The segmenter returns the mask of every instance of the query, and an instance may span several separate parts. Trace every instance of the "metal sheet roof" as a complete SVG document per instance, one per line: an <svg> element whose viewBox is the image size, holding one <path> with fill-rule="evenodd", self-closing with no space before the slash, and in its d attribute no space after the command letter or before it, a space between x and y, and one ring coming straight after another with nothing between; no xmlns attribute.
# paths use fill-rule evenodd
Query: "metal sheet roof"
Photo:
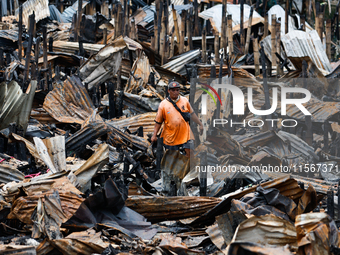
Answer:
<svg viewBox="0 0 340 255"><path fill-rule="evenodd" d="M28 27L29 15L31 15L34 11L35 15L35 21L37 22L41 20L50 16L50 11L48 6L49 2L48 0L28 0L22 5L23 9L22 17L23 19L23 24L27 25ZM18 18L19 14L19 9L20 8L16 9L15 14Z"/></svg>
<svg viewBox="0 0 340 255"><path fill-rule="evenodd" d="M272 21L271 17L274 13L276 15L276 19L278 22L278 18L281 18L281 34L285 34L285 10L279 5L273 5L268 12L268 22L270 26ZM288 19L289 20L288 27L288 32L298 29L295 26L293 18L290 15Z"/></svg>
<svg viewBox="0 0 340 255"><path fill-rule="evenodd" d="M332 70L330 63L322 44L322 43L315 29L309 32L306 32L298 30L294 30L283 36L282 36L281 40L286 52L287 57L292 58L298 58L309 57L318 68L320 71L329 72Z"/></svg>
<svg viewBox="0 0 340 255"><path fill-rule="evenodd" d="M220 4L212 7L200 13L199 14L198 16L204 19L210 19L211 23L221 32L222 17L222 5ZM227 7L227 11L226 15L231 14L232 14L233 27L239 24L240 22L240 5L228 4ZM245 22L246 24L250 14L250 6L246 4L244 4L244 24ZM253 19L256 18L263 18L260 14L255 11L253 13Z"/></svg>

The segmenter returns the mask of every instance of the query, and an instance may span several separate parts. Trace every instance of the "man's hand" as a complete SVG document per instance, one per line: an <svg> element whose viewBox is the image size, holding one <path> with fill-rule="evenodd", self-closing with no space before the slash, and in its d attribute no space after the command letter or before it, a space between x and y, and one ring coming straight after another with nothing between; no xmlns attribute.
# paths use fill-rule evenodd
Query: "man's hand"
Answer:
<svg viewBox="0 0 340 255"><path fill-rule="evenodd" d="M203 134L203 130L204 130L203 124L200 124L199 127L199 134L202 135Z"/></svg>
<svg viewBox="0 0 340 255"><path fill-rule="evenodd" d="M157 142L157 135L153 135L151 138L151 143Z"/></svg>

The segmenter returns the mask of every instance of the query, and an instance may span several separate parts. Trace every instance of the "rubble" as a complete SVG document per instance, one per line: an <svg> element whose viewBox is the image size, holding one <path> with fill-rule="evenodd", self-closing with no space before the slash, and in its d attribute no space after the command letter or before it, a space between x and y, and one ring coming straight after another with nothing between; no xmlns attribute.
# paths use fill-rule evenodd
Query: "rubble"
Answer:
<svg viewBox="0 0 340 255"><path fill-rule="evenodd" d="M339 254L340 201L339 146L340 133L339 40L339 3L299 2L191 1L63 1L30 0L26 1L0 1L0 254L212 254ZM168 95L167 86L172 79L180 83L180 94L188 98L193 109L204 124L204 133L199 135L195 125L190 122L194 143L194 152L189 159L179 150L165 150L161 139L156 143L151 143L158 106ZM216 88L219 84L227 84L235 87ZM270 108L275 109L267 114L260 113ZM301 90L310 92L304 99Z"/></svg>

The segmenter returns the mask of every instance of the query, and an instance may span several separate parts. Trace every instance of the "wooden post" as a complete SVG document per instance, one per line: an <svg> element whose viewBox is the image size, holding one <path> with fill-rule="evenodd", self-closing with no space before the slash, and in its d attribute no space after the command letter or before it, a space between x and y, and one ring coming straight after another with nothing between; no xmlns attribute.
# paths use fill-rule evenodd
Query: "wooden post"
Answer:
<svg viewBox="0 0 340 255"><path fill-rule="evenodd" d="M33 40L33 34L35 19L35 17L34 12L33 14L29 16L29 36L28 45L26 51L26 57L25 68L24 83L24 87L26 87L25 83L27 82L29 75L30 62L31 56L31 52Z"/></svg>
<svg viewBox="0 0 340 255"><path fill-rule="evenodd" d="M222 16L221 33L221 47L223 50L223 54L222 58L225 58L227 54L226 50L227 44L227 35L225 34L227 31L226 29L227 25L226 8L227 0L223 0L222 9Z"/></svg>
<svg viewBox="0 0 340 255"><path fill-rule="evenodd" d="M244 48L243 48L245 44L244 27L243 22L244 24L244 0L240 0L240 39L241 49L244 50Z"/></svg>
<svg viewBox="0 0 340 255"><path fill-rule="evenodd" d="M331 34L332 30L331 25L331 19L327 19L326 26L326 53L329 60L330 62L331 60Z"/></svg>
<svg viewBox="0 0 340 255"><path fill-rule="evenodd" d="M3 55L3 49L0 49L0 67L3 67L4 66Z"/></svg>
<svg viewBox="0 0 340 255"><path fill-rule="evenodd" d="M264 17L264 33L263 38L266 38L268 35L268 14L266 13Z"/></svg>
<svg viewBox="0 0 340 255"><path fill-rule="evenodd" d="M157 54L159 54L159 46L158 41L159 43L158 37L159 39L158 32L158 26L156 25L154 25L154 49ZM157 17L156 13L155 15L154 13L154 17ZM156 24L158 23L156 22L155 22Z"/></svg>
<svg viewBox="0 0 340 255"><path fill-rule="evenodd" d="M82 16L82 0L78 0L78 5L77 20L77 26L76 41L78 41L79 40L80 28Z"/></svg>
<svg viewBox="0 0 340 255"><path fill-rule="evenodd" d="M250 10L250 13L248 21L247 35L246 40L245 50L244 54L248 54L249 50L250 41L251 29L252 23L253 9L254 11L253 5Z"/></svg>
<svg viewBox="0 0 340 255"><path fill-rule="evenodd" d="M153 36L151 36L151 48L154 52L155 50L155 37Z"/></svg>
<svg viewBox="0 0 340 255"><path fill-rule="evenodd" d="M175 44L175 39L174 41L175 37L174 32L171 37L170 50L169 58L172 58L174 56Z"/></svg>
<svg viewBox="0 0 340 255"><path fill-rule="evenodd" d="M39 36L36 41L35 50L35 57L34 61L36 65L36 67L38 67L38 63L40 48L40 43L41 39Z"/></svg>
<svg viewBox="0 0 340 255"><path fill-rule="evenodd" d="M199 172L200 180L200 196L206 196L207 188L207 171L208 167L207 160L207 153L206 151L202 151L200 156L201 162L201 171ZM203 170L204 169L206 170Z"/></svg>
<svg viewBox="0 0 340 255"><path fill-rule="evenodd" d="M265 97L265 106L264 104L265 109L270 109L269 91L268 85L267 82L267 78L266 65L264 49L263 42L261 42L261 59L262 67L263 81L263 85ZM268 117L268 119L271 119L271 115L270 115L266 117ZM272 127L270 126L268 126L268 129L272 129Z"/></svg>
<svg viewBox="0 0 340 255"><path fill-rule="evenodd" d="M42 29L43 35L43 63L44 69L47 69L48 65L47 58L47 27L45 26L44 25ZM43 88L46 90L48 89L47 72L44 72L45 87Z"/></svg>
<svg viewBox="0 0 340 255"><path fill-rule="evenodd" d="M19 25L18 43L18 51L19 61L23 60L22 59L22 5L20 5L19 10L19 22L18 27ZM0 7L0 11L1 13L1 9Z"/></svg>
<svg viewBox="0 0 340 255"><path fill-rule="evenodd" d="M272 21L271 26L271 46L272 68L272 72L274 68L275 67L277 62L276 57L276 32L275 34L276 28L276 16L274 13L271 17Z"/></svg>
<svg viewBox="0 0 340 255"><path fill-rule="evenodd" d="M306 22L305 15L301 15L300 20L301 25L302 27L302 31L306 31L305 20Z"/></svg>
<svg viewBox="0 0 340 255"><path fill-rule="evenodd" d="M281 57L281 17L279 17L276 26L276 51ZM283 74L283 66L281 69L280 60L277 56L276 60L277 59L276 65L277 67L276 71L277 77L281 77Z"/></svg>
<svg viewBox="0 0 340 255"><path fill-rule="evenodd" d="M104 28L103 33L103 44L106 45L107 43L107 28Z"/></svg>
<svg viewBox="0 0 340 255"><path fill-rule="evenodd" d="M198 1L196 0L194 0L194 36L199 36L200 30L198 16Z"/></svg>
<svg viewBox="0 0 340 255"><path fill-rule="evenodd" d="M289 27L289 0L286 0L285 11L285 34L287 34L289 30L288 31Z"/></svg>
<svg viewBox="0 0 340 255"><path fill-rule="evenodd" d="M163 157L163 138L159 138L157 139L157 143L156 160L156 171L161 171L161 161Z"/></svg>
<svg viewBox="0 0 340 255"><path fill-rule="evenodd" d="M159 6L157 14L158 16L157 20L158 24L157 23L158 27L158 42L156 42L158 45L158 50L160 55L163 53L160 50L160 40L162 39L160 35L162 31L162 22L163 6L163 1L161 0L159 0Z"/></svg>
<svg viewBox="0 0 340 255"><path fill-rule="evenodd" d="M181 15L181 29L180 34L181 40L179 42L179 54L182 54L184 51L184 42L185 34L186 18L186 11L183 11Z"/></svg>
<svg viewBox="0 0 340 255"><path fill-rule="evenodd" d="M334 218L334 194L332 188L329 188L331 189L327 191L327 213L333 220Z"/></svg>
<svg viewBox="0 0 340 255"><path fill-rule="evenodd" d="M177 43L181 42L180 41L180 35L178 23L177 18L177 13L174 7L174 4L172 4L172 11L174 26L174 35L175 33ZM183 39L184 41L184 38Z"/></svg>
<svg viewBox="0 0 340 255"><path fill-rule="evenodd" d="M166 63L165 54L166 47L165 46L166 40L165 42L166 35L165 33L166 17L163 16L162 19L162 27L160 39L161 39L160 49L160 53L162 58L161 63L162 61L162 65Z"/></svg>
<svg viewBox="0 0 340 255"><path fill-rule="evenodd" d="M252 38L253 42L254 59L255 69L255 76L261 75L260 74L260 57L259 52L258 39L256 38Z"/></svg>
<svg viewBox="0 0 340 255"><path fill-rule="evenodd" d="M310 115L306 115L305 118L305 124L307 128L306 133L306 140L305 140L308 145L312 146L313 144L313 137L312 124L311 117Z"/></svg>
<svg viewBox="0 0 340 255"><path fill-rule="evenodd" d="M323 151L327 153L328 153L328 148L329 142L328 144L329 140L328 136L329 130L329 122L327 119L324 123L324 146Z"/></svg>
<svg viewBox="0 0 340 255"><path fill-rule="evenodd" d="M110 82L108 84L109 101L109 118L111 119L116 117L116 106L115 95L114 90L115 92L114 83Z"/></svg>
<svg viewBox="0 0 340 255"><path fill-rule="evenodd" d="M214 58L215 64L219 63L219 47L220 49L219 44L219 35L218 31L214 31L214 37L215 35L214 42L214 46L215 60Z"/></svg>
<svg viewBox="0 0 340 255"><path fill-rule="evenodd" d="M232 25L232 15L228 15L227 17L228 29L228 41L229 55L234 54L233 42Z"/></svg>
<svg viewBox="0 0 340 255"><path fill-rule="evenodd" d="M187 25L187 29L188 45L188 49L191 50L193 49L192 34L192 15L190 14L188 14Z"/></svg>
<svg viewBox="0 0 340 255"><path fill-rule="evenodd" d="M319 24L318 33L322 43L323 41L323 35L324 25L323 18L323 14L321 11L318 16L319 18L318 26Z"/></svg>
<svg viewBox="0 0 340 255"><path fill-rule="evenodd" d="M207 62L206 47L206 27L204 27L202 33L202 59L203 63L206 63Z"/></svg>
<svg viewBox="0 0 340 255"><path fill-rule="evenodd" d="M137 30L136 32L135 18L132 18L131 23L131 27L130 32L131 30L130 34L130 38L135 40L138 39Z"/></svg>

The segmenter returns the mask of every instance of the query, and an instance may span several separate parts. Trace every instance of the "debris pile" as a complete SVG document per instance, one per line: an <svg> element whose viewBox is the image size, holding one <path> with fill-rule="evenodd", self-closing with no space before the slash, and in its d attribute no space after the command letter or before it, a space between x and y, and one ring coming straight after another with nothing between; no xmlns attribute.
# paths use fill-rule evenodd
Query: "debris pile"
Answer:
<svg viewBox="0 0 340 255"><path fill-rule="evenodd" d="M339 74L340 40L339 21L340 5L332 3L285 1L272 6L272 2L213 1L102 1L67 1L28 0L26 1L0 1L0 254L215 254L340 254L340 176L338 172L340 160L340 97ZM157 143L150 143L158 106L168 95L167 86L172 79L180 83L180 94L187 97L204 126L203 135L199 135L196 126L192 125L195 142L195 154L189 159L177 151L165 150L160 137ZM222 84L231 84L248 99L235 97L231 87L214 90L221 104L213 97L203 101L203 96L211 93L199 87L202 83L207 89ZM301 98L301 89L310 92L310 98ZM172 174L175 180L166 179Z"/></svg>

